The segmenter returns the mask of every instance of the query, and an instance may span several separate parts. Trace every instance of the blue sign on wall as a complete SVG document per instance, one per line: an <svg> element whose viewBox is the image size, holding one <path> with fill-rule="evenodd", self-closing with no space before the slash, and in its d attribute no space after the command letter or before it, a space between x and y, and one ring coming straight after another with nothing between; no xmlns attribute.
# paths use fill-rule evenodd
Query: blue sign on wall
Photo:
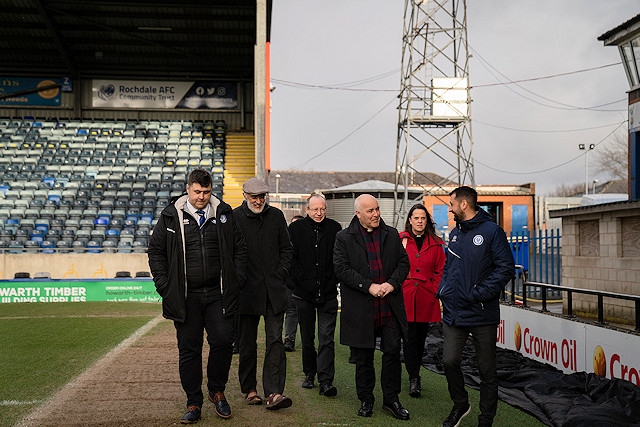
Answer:
<svg viewBox="0 0 640 427"><path fill-rule="evenodd" d="M61 106L61 79L53 78L0 77L0 105L42 106ZM40 88L43 90L32 92L28 92Z"/></svg>

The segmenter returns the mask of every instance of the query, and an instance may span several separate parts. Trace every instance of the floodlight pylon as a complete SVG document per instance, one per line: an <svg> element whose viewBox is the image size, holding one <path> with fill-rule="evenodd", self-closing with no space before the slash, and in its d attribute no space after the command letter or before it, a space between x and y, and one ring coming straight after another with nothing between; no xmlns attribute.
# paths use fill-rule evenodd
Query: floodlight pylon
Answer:
<svg viewBox="0 0 640 427"><path fill-rule="evenodd" d="M466 185L475 186L471 121L471 103L469 79L469 49L467 39L466 12L466 0L405 0L401 76L395 178L394 223L396 227L404 222L409 206L409 188L422 187L423 195L442 194L443 187Z"/></svg>

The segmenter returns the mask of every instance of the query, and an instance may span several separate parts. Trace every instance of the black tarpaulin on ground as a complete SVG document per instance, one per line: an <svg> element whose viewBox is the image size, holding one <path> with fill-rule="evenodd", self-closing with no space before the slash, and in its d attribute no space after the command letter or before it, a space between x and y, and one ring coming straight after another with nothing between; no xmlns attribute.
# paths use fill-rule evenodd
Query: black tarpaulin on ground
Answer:
<svg viewBox="0 0 640 427"><path fill-rule="evenodd" d="M566 374L552 366L529 359L518 352L497 348L497 366L499 385L499 398L510 405L530 414L549 426L640 426L640 388L629 382L618 379L610 379L582 372ZM423 360L423 366L436 373L443 374L443 344L441 324L434 324L427 339L426 354ZM474 347L469 339L463 353L462 368L466 384L475 389L479 389L480 378L478 374Z"/></svg>

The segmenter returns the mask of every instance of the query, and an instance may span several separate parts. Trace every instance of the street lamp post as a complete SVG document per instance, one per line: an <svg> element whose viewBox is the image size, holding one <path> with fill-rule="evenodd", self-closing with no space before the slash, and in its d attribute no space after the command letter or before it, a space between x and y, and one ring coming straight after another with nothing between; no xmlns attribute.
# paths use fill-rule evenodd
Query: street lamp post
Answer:
<svg viewBox="0 0 640 427"><path fill-rule="evenodd" d="M279 183L281 176L278 172L275 176L276 180L276 186L275 191L277 196L279 196Z"/></svg>
<svg viewBox="0 0 640 427"><path fill-rule="evenodd" d="M590 151L595 148L595 144L589 144L588 149L586 144L579 144L579 149L581 150L585 150L586 148L585 159L585 195L589 195L589 180L588 165L589 151Z"/></svg>

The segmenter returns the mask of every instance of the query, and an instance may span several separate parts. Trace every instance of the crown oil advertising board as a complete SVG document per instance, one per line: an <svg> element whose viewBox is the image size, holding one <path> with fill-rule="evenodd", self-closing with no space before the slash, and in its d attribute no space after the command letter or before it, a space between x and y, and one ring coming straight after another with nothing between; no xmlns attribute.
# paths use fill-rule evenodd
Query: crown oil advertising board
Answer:
<svg viewBox="0 0 640 427"><path fill-rule="evenodd" d="M610 379L615 378L624 379L640 387L640 354L637 350L640 346L640 336L593 325L577 322L516 307L501 305L501 319L498 329L497 346L519 352L530 359L549 364L566 373L581 372L593 373Z"/></svg>

